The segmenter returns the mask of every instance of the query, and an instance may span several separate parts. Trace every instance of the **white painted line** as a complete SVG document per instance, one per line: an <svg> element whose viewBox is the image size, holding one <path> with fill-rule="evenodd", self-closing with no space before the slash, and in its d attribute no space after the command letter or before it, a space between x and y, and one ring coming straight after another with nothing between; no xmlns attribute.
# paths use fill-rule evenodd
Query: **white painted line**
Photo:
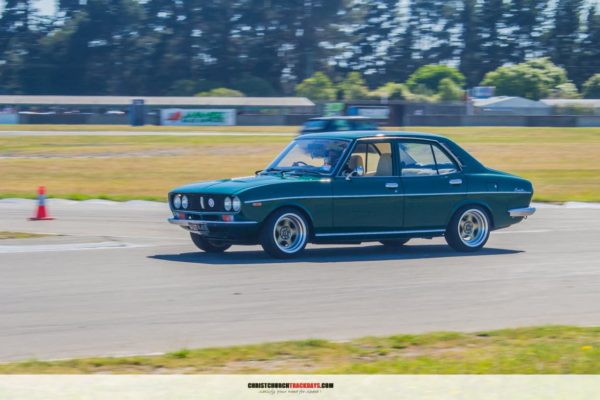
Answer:
<svg viewBox="0 0 600 400"><path fill-rule="evenodd" d="M146 245L140 245L128 243L108 242L100 242L98 243L80 243L70 244L24 245L0 246L0 254L32 253L47 252L63 252L76 251L97 250L120 249L147 247Z"/></svg>
<svg viewBox="0 0 600 400"><path fill-rule="evenodd" d="M502 234L523 234L540 233L544 233L551 232L551 230L543 229L539 230L511 230L495 231L491 233L495 235Z"/></svg>

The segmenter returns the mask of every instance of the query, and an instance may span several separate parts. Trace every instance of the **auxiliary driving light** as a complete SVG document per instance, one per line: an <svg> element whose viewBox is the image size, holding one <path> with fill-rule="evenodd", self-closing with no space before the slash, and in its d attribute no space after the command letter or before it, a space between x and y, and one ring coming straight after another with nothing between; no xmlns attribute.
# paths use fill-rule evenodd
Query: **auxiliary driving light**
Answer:
<svg viewBox="0 0 600 400"><path fill-rule="evenodd" d="M230 197L225 197L224 203L224 207L226 211L231 211L232 207L232 201Z"/></svg>
<svg viewBox="0 0 600 400"><path fill-rule="evenodd" d="M234 211L236 212L240 211L241 207L241 201L237 196L233 198L232 205Z"/></svg>

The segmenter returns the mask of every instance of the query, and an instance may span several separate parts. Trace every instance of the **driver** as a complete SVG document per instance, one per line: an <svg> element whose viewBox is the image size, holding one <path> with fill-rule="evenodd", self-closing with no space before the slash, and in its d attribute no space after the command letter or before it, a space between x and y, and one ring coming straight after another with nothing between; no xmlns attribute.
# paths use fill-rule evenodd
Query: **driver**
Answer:
<svg viewBox="0 0 600 400"><path fill-rule="evenodd" d="M340 149L336 149L332 148L333 149L328 149L328 150L324 159L324 162L323 169L327 171L331 171L335 166L338 162L342 154L342 152Z"/></svg>

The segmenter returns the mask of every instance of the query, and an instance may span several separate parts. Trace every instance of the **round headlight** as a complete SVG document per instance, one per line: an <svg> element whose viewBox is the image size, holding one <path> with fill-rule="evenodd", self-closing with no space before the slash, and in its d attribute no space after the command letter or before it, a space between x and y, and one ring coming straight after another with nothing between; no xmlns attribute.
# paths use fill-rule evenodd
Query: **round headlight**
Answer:
<svg viewBox="0 0 600 400"><path fill-rule="evenodd" d="M240 211L241 207L241 201L237 196L233 198L232 205L234 211L236 212Z"/></svg>
<svg viewBox="0 0 600 400"><path fill-rule="evenodd" d="M230 197L225 197L224 203L224 207L226 211L231 211L232 207L232 201Z"/></svg>
<svg viewBox="0 0 600 400"><path fill-rule="evenodd" d="M177 209L181 208L182 202L181 195L178 195L174 197L173 204L176 209Z"/></svg>
<svg viewBox="0 0 600 400"><path fill-rule="evenodd" d="M189 205L189 201L187 196L184 195L181 200L181 204L184 209L187 209Z"/></svg>

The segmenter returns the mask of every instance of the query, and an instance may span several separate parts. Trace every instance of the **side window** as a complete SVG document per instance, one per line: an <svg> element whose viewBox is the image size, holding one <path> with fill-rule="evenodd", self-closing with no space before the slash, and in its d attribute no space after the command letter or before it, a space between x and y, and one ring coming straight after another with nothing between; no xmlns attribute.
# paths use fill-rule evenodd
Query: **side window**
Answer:
<svg viewBox="0 0 600 400"><path fill-rule="evenodd" d="M399 152L402 172L402 176L406 177L417 176L433 176L438 174L431 144L419 143L399 143Z"/></svg>
<svg viewBox="0 0 600 400"><path fill-rule="evenodd" d="M382 142L378 143L358 143L348 160L342 171L342 175L347 175L357 171L362 171L362 176L374 177L381 176L394 176L391 146L390 142Z"/></svg>
<svg viewBox="0 0 600 400"><path fill-rule="evenodd" d="M434 155L436 162L439 175L445 175L455 173L458 171L458 167L439 147L434 145L433 148Z"/></svg>

